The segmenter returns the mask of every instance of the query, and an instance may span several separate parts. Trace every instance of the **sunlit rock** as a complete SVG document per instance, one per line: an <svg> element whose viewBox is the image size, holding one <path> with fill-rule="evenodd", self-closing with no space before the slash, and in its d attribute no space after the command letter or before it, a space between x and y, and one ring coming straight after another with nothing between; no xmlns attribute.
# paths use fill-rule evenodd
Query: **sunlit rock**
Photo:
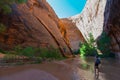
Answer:
<svg viewBox="0 0 120 80"><path fill-rule="evenodd" d="M81 32L85 38L85 39L88 38L88 34L91 33L92 33L95 39L99 36L100 36L103 30L104 18L104 13L106 2L106 0L87 0L87 2L81 14L79 14L75 16L68 18L73 21Z"/></svg>

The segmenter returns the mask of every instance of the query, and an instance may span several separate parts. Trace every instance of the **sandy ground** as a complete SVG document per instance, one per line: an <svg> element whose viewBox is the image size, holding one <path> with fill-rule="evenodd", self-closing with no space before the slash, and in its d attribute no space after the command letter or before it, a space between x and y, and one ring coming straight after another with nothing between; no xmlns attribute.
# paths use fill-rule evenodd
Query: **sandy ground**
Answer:
<svg viewBox="0 0 120 80"><path fill-rule="evenodd" d="M40 64L29 64L25 65L17 66L4 67L0 68L0 80L95 80L94 77L93 60L91 59L89 59L85 61L83 61L79 58L73 58L69 59L60 61L44 62ZM99 79L96 79L99 80L120 80L120 75L119 77L120 71L120 65L114 61L112 63L110 60L106 61L103 60L101 70ZM84 66L83 63L88 64L86 65L90 65L88 67ZM82 64L82 68L81 66Z"/></svg>

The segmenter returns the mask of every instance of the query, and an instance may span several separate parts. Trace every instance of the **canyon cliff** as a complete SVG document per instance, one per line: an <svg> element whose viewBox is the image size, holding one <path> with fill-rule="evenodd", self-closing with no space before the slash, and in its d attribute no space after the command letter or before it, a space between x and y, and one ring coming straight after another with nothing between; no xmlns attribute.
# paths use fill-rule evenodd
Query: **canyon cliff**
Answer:
<svg viewBox="0 0 120 80"><path fill-rule="evenodd" d="M25 3L21 4L14 4L11 6L12 10L12 13L8 15L0 14L0 22L4 24L6 26L6 30L4 32L0 33L0 48L5 49L11 49L18 45L22 46L23 47L31 46L34 47L46 47L48 48L52 46L59 49L63 55L64 57L66 54L70 54L72 53L71 49L62 35L59 29L60 27L58 21L59 23L59 18L58 18L53 10L50 6L46 1L47 0L29 0ZM65 51L64 49L65 47Z"/></svg>
<svg viewBox="0 0 120 80"><path fill-rule="evenodd" d="M96 40L98 36L100 36L103 30L104 18L104 12L105 8L104 10L106 4L106 0L87 0L86 4L82 12L80 12L82 13L75 16L68 18L73 21L81 32L85 38L86 39L88 38L89 32L90 34L91 32Z"/></svg>
<svg viewBox="0 0 120 80"><path fill-rule="evenodd" d="M73 24L72 21L67 19L66 17L65 19L61 19L61 20L64 25L63 25L66 30L67 34L65 37L66 41L68 41L68 43L71 48L73 52L78 52L79 48L80 48L80 44L81 42L85 42L85 40L82 34L76 26L74 22Z"/></svg>
<svg viewBox="0 0 120 80"><path fill-rule="evenodd" d="M76 15L67 19L59 19L53 10L50 6L46 1L47 0L28 0L27 3L21 4L14 4L11 6L12 10L12 13L8 15L0 14L0 22L4 24L6 26L6 30L4 32L0 33L0 48L5 49L11 49L18 45L22 46L23 47L31 46L36 47L45 47L49 48L51 46L55 47L59 49L63 55L71 54L73 50L78 50L79 48L79 43L84 41L87 40L89 33L92 33L95 39L99 39L97 38L100 37L103 32L105 32L110 36L111 40L111 48L112 52L117 53L119 57L120 55L120 37L119 39L120 31L120 5L119 7L120 1L118 0L87 0L87 2L81 14Z"/></svg>
<svg viewBox="0 0 120 80"><path fill-rule="evenodd" d="M100 35L104 32L106 32L110 38L111 43L111 47L110 47L112 52L117 54L119 55L116 55L120 57L120 7L119 3L120 5L120 0L87 0L87 2L81 14L79 14L75 16L68 18L74 23L75 23L78 28L86 40L87 40L89 33L92 33L95 39L99 39L97 38L102 36Z"/></svg>
<svg viewBox="0 0 120 80"><path fill-rule="evenodd" d="M114 53L117 53L117 57L119 57L120 59L120 7L119 3L120 5L120 0L107 0L107 3L105 8L104 17L104 24L103 28L104 26L104 31L107 32L111 39L111 48Z"/></svg>

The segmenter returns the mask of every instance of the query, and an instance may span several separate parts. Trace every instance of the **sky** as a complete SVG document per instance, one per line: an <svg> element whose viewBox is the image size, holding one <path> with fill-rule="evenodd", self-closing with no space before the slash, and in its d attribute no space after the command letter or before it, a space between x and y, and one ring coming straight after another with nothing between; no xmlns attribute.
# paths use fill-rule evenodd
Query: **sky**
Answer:
<svg viewBox="0 0 120 80"><path fill-rule="evenodd" d="M47 0L47 1L51 6L52 7L59 18L66 18L80 13L83 9L85 5L86 1L87 0Z"/></svg>

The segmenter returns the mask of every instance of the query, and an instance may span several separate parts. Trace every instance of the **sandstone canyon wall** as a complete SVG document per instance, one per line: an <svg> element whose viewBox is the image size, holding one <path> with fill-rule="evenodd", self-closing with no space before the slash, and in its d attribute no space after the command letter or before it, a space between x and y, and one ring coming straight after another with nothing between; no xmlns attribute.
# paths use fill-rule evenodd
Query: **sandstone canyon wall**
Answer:
<svg viewBox="0 0 120 80"><path fill-rule="evenodd" d="M99 36L100 36L103 30L104 18L104 13L106 2L106 0L87 0L86 4L82 12L80 12L82 13L75 16L68 18L71 20L75 23L76 23L76 25L81 32L85 38L85 39L88 38L88 34L91 33L92 33L95 39Z"/></svg>
<svg viewBox="0 0 120 80"><path fill-rule="evenodd" d="M59 19L58 18L53 10L46 1L47 0L28 0L27 3L21 4L14 4L11 6L12 10L12 13L8 15L4 15L0 14L0 21L6 25L7 29L5 32L1 33L0 34L0 48L7 49L13 48L14 47L18 45L25 47L27 46L40 47L48 47L52 46L58 48L62 52L60 53L64 53L64 47L66 48L66 52L67 54L71 54L71 51L63 37L60 32L59 27L59 22L58 24Z"/></svg>
<svg viewBox="0 0 120 80"><path fill-rule="evenodd" d="M117 53L120 58L120 7L119 3L120 5L120 0L87 0L87 2L84 9L83 9L82 13L75 16L68 18L73 21L81 32L85 39L89 38L88 37L88 34L91 33L92 33L95 39L96 39L101 36L101 32L102 33L105 31L110 36L111 40L111 49L113 53Z"/></svg>
<svg viewBox="0 0 120 80"><path fill-rule="evenodd" d="M105 8L104 17L105 17L104 22L104 31L108 33L108 34L111 38L111 48L114 53L117 53L117 55L120 59L120 0L107 0L107 3Z"/></svg>
<svg viewBox="0 0 120 80"><path fill-rule="evenodd" d="M78 29L75 24L76 23L72 23L72 21L67 19L66 17L65 19L61 19L62 23L63 23L66 30L67 35L64 37L67 39L68 43L72 50L74 52L78 51L80 46L80 43L85 41L85 40L82 34Z"/></svg>

